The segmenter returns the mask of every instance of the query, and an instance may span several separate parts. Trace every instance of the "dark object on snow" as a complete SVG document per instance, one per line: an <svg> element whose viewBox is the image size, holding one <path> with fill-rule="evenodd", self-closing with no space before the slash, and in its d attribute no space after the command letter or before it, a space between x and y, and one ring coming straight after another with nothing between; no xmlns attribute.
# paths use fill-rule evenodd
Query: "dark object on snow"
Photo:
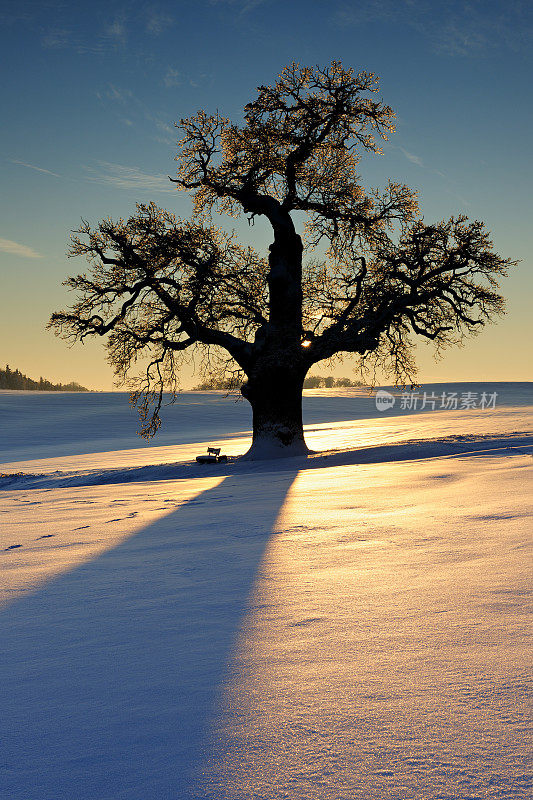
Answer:
<svg viewBox="0 0 533 800"><path fill-rule="evenodd" d="M196 456L196 462L203 464L212 463L227 462L227 455L220 455L221 448L208 447L207 451L207 455Z"/></svg>

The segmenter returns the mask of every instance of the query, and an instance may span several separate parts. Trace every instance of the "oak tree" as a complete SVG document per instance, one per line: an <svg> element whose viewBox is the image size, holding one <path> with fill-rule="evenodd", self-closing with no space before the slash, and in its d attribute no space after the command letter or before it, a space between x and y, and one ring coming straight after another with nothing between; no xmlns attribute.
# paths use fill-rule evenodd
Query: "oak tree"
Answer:
<svg viewBox="0 0 533 800"><path fill-rule="evenodd" d="M144 435L156 432L164 388L175 393L182 359L192 351L205 354L204 368L232 369L253 412L253 441L250 456L306 452L302 421L302 386L308 370L316 363L340 354L354 354L360 362L390 374L398 384L413 383L417 372L413 356L415 337L424 337L441 349L476 331L504 310L497 282L513 262L496 254L482 223L459 216L427 226L418 209L416 192L391 180L383 190L364 188L358 170L363 153L381 153L379 145L393 130L394 111L377 98L378 80L372 73L352 71L333 61L327 68L288 66L272 86L259 86L256 99L245 106L243 122L237 125L219 114L198 113L178 123L184 135L179 143L177 188L190 192L194 206L192 221L180 220L153 204L137 205L137 213L127 220L105 219L94 228L84 222L73 238L70 255L87 257L90 270L66 281L78 297L70 309L53 314L49 325L66 338L107 337L108 354L119 381L125 382L138 360L145 365L133 388L132 401L139 407ZM265 218L272 232L268 255L262 255L213 224L213 213Z"/></svg>

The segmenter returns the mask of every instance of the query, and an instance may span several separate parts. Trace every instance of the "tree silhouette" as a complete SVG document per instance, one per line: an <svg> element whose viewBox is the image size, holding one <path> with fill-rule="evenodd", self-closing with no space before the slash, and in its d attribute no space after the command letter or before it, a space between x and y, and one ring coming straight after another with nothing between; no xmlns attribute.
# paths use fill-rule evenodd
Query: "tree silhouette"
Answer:
<svg viewBox="0 0 533 800"><path fill-rule="evenodd" d="M243 125L236 125L220 115L201 112L180 122L183 137L179 144L177 186L191 193L194 205L193 221L182 221L152 204L137 206L137 214L126 221L103 220L94 230L85 222L73 238L70 256L86 255L91 265L89 273L70 278L66 284L78 294L71 309L53 314L50 323L64 337L82 340L88 335L108 336L108 355L119 380L125 383L135 362L148 353L149 360L133 388L132 401L140 410L143 434L150 435L157 430L164 386L175 392L181 359L192 349L204 352L204 370L232 370L253 410L253 455L305 452L301 405L303 381L311 365L340 353L356 354L361 364L386 371L401 385L415 380L414 336L430 339L439 348L456 343L503 311L497 280L513 262L497 256L482 223L459 216L428 226L420 216L414 191L390 180L383 191L365 189L357 170L362 153L381 153L377 142L393 131L393 110L375 98L379 83L372 73L345 70L338 61L323 69L292 65L283 70L274 86L259 86L256 100L246 105ZM267 259L212 225L213 212L266 218L273 232ZM295 224L304 214L305 230L300 234Z"/></svg>

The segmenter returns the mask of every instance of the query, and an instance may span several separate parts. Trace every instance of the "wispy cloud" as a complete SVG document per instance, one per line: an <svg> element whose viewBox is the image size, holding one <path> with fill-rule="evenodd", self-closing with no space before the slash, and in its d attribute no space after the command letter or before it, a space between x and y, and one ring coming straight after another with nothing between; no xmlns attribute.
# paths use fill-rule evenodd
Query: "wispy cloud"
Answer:
<svg viewBox="0 0 533 800"><path fill-rule="evenodd" d="M44 35L42 39L42 45L47 49L64 49L75 45L73 43L73 34L71 30L64 28L54 28L48 30Z"/></svg>
<svg viewBox="0 0 533 800"><path fill-rule="evenodd" d="M106 93L107 98L111 100L116 101L122 104L129 104L132 100L136 100L131 90L123 89L119 88L112 84L109 84Z"/></svg>
<svg viewBox="0 0 533 800"><path fill-rule="evenodd" d="M114 112L123 124L130 126L135 125L140 131L147 121L152 128L156 127L157 131L151 138L160 143L174 145L176 144L176 133L175 128L168 124L167 120L161 118L160 114L154 114L148 106L130 90L109 83L106 88L95 93L99 100L104 103L111 102L117 106ZM174 85L181 85L181 73L170 67L166 73L169 80L168 87L174 81ZM190 78L183 76L183 82L194 85ZM200 80L208 77L201 75Z"/></svg>
<svg viewBox="0 0 533 800"><path fill-rule="evenodd" d="M147 32L153 35L160 35L170 28L174 23L174 19L165 12L152 9L147 11L146 28Z"/></svg>
<svg viewBox="0 0 533 800"><path fill-rule="evenodd" d="M10 163L11 163L25 167L42 173L56 177L62 177L57 173L52 171L35 165L30 164L20 160L13 159L9 159Z"/></svg>
<svg viewBox="0 0 533 800"><path fill-rule="evenodd" d="M37 24L44 18L49 18L55 15L64 14L68 4L63 0L21 0L4 0L0 5L0 24L13 25L23 22L27 25Z"/></svg>
<svg viewBox="0 0 533 800"><path fill-rule="evenodd" d="M6 26L16 25L21 22L27 23L31 22L34 15L29 8L22 8L20 3L17 3L16 8L12 3L8 6L5 2L0 9L0 24Z"/></svg>
<svg viewBox="0 0 533 800"><path fill-rule="evenodd" d="M184 85L187 85L193 88L197 88L203 84L212 80L212 75L205 73L199 73L193 76L179 71L172 67L168 67L163 79L163 83L167 88L171 88Z"/></svg>
<svg viewBox="0 0 533 800"><path fill-rule="evenodd" d="M229 5L238 9L238 12L241 16L264 4L267 0L210 0L211 5Z"/></svg>
<svg viewBox="0 0 533 800"><path fill-rule="evenodd" d="M361 0L357 3L342 2L338 5L331 20L334 24L344 27L356 27L372 22L380 21L412 28L423 35L432 50L451 56L474 56L482 54L489 49L504 48L517 51L530 45L533 37L533 4L516 0L493 4L489 13L486 0L445 0L437 4L432 0Z"/></svg>
<svg viewBox="0 0 533 800"><path fill-rule="evenodd" d="M42 46L47 49L66 50L72 50L80 54L91 54L98 55L116 51L125 47L128 32L126 19L123 15L112 18L97 31L90 31L80 28L75 30L61 25L47 27L41 39Z"/></svg>
<svg viewBox="0 0 533 800"><path fill-rule="evenodd" d="M169 66L163 80L164 84L167 88L175 87L182 84L182 79L181 75L179 71Z"/></svg>
<svg viewBox="0 0 533 800"><path fill-rule="evenodd" d="M33 259L42 257L42 255L31 248L27 246L8 239L0 238L0 251L20 257L29 258Z"/></svg>
<svg viewBox="0 0 533 800"><path fill-rule="evenodd" d="M465 25L464 21L452 18L444 24L439 31L434 31L433 40L434 50L452 56L474 56L501 43L500 38L496 30L496 36L491 37L491 33L484 25Z"/></svg>
<svg viewBox="0 0 533 800"><path fill-rule="evenodd" d="M119 189L148 191L162 193L173 192L167 175L147 173L137 167L132 167L105 161L97 161L98 168L84 167L88 174L87 180L115 187Z"/></svg>
<svg viewBox="0 0 533 800"><path fill-rule="evenodd" d="M162 133L155 136L155 140L166 145L176 146L177 137L178 139L176 128L171 126L163 121L155 119L156 128Z"/></svg>
<svg viewBox="0 0 533 800"><path fill-rule="evenodd" d="M421 168L430 172L438 175L442 178L448 180L447 175L440 170L433 167L428 166L421 157L411 152L400 146L388 145L392 149L398 149L403 155L407 159Z"/></svg>
<svg viewBox="0 0 533 800"><path fill-rule="evenodd" d="M176 136L176 128L161 120L156 120L156 127L160 130L175 138Z"/></svg>
<svg viewBox="0 0 533 800"><path fill-rule="evenodd" d="M371 21L392 18L397 13L396 6L397 4L391 0L364 0L356 5L345 3L341 3L334 12L333 18L333 22L341 26L354 26ZM402 0L398 0L398 4L402 6Z"/></svg>
<svg viewBox="0 0 533 800"><path fill-rule="evenodd" d="M124 46L126 39L126 28L124 19L116 17L113 22L106 26L104 30L104 36L113 42Z"/></svg>
<svg viewBox="0 0 533 800"><path fill-rule="evenodd" d="M442 189L459 200L464 208L469 208L470 202L461 195L459 191L459 186L444 172L436 168L427 165L421 157L407 150L403 147L389 144L388 146L391 150L400 151L405 158L430 174L438 175L442 179L441 184Z"/></svg>
<svg viewBox="0 0 533 800"><path fill-rule="evenodd" d="M46 49L57 50L71 50L79 54L101 54L111 49L116 49L116 43L112 42L108 36L95 36L86 40L83 36L70 29L62 27L51 27L46 30L42 37L41 42L42 47Z"/></svg>
<svg viewBox="0 0 533 800"><path fill-rule="evenodd" d="M71 50L79 54L91 54L95 55L104 53L106 50L115 49L115 45L111 48L108 42L104 41L103 37L94 38L90 41L84 41L82 37L78 35L72 30L64 28L49 28L43 35L41 41L42 48L56 50Z"/></svg>
<svg viewBox="0 0 533 800"><path fill-rule="evenodd" d="M408 151L401 147L399 149L408 160L417 165L421 167L425 166L421 158L418 156Z"/></svg>

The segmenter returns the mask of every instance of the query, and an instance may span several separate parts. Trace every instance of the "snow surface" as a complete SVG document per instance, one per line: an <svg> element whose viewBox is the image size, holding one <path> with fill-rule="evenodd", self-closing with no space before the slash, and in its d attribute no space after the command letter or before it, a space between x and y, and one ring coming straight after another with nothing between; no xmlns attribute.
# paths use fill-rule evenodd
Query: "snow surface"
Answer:
<svg viewBox="0 0 533 800"><path fill-rule="evenodd" d="M273 462L238 462L200 468L192 459L211 443L232 455L244 452L250 443L248 408L218 394L185 394L169 411L169 430L148 446L130 435L135 422L123 395L1 393L2 447L0 510L2 727L0 797L10 800L454 800L530 797L531 777L528 697L531 570L531 384L504 385L504 401L493 410L380 414L362 393L310 393L305 402L306 439L316 454Z"/></svg>

